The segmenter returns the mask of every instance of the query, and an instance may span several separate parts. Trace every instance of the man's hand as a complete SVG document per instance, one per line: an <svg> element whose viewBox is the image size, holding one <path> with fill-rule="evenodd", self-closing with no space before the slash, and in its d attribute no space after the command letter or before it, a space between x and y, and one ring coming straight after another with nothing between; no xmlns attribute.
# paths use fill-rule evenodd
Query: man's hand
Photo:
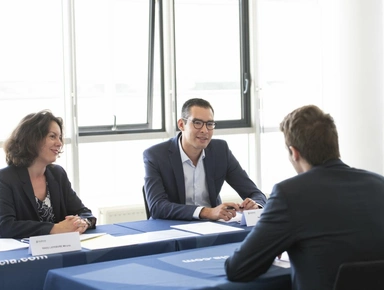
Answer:
<svg viewBox="0 0 384 290"><path fill-rule="evenodd" d="M224 203L214 208L209 208L205 207L201 210L200 214L200 218L202 219L217 220L222 219L226 221L228 221L234 217L236 216L236 211L240 211L240 208L238 204L234 203Z"/></svg>
<svg viewBox="0 0 384 290"><path fill-rule="evenodd" d="M259 208L255 201L249 198L246 198L240 205L240 209L244 210L257 209Z"/></svg>

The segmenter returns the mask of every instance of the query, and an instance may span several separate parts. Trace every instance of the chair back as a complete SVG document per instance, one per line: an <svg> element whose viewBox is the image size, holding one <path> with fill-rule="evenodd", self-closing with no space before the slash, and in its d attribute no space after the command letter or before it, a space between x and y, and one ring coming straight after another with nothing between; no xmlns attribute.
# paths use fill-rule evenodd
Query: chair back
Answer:
<svg viewBox="0 0 384 290"><path fill-rule="evenodd" d="M147 219L149 219L151 215L150 214L149 208L148 205L146 196L145 191L144 185L142 188L142 192L144 201L145 208Z"/></svg>
<svg viewBox="0 0 384 290"><path fill-rule="evenodd" d="M340 266L338 271L337 276L335 281L334 290L384 290L384 260L377 260L375 261L355 262L345 263Z"/></svg>

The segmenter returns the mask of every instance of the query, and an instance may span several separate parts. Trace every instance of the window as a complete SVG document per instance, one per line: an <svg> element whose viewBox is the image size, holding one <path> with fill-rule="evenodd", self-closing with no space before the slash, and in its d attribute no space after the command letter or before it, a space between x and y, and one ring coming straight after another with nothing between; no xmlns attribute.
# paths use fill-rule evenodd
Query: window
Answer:
<svg viewBox="0 0 384 290"><path fill-rule="evenodd" d="M63 43L62 10L61 0L40 0L36 1L24 0L0 1L0 35L2 44L0 50L0 114L1 118L0 127L0 140L5 140L25 115L45 109L50 109L55 115L65 118L64 89Z"/></svg>
<svg viewBox="0 0 384 290"><path fill-rule="evenodd" d="M203 98L209 101L215 110L215 120L219 121L216 129L232 127L250 127L249 85L250 85L248 40L248 12L247 1L231 0L175 0L175 48L176 54L177 113L179 113L184 102L191 98Z"/></svg>
<svg viewBox="0 0 384 290"><path fill-rule="evenodd" d="M288 154L282 134L279 129L279 124L286 115L293 110L303 105L314 104L321 107L323 98L322 89L322 63L321 18L321 7L319 1L314 0L275 1L262 0L258 2L258 40L259 58L258 67L260 78L260 90L262 127L261 142L262 151L261 160L261 170L264 190L268 194L275 183L296 174L288 160Z"/></svg>
<svg viewBox="0 0 384 290"><path fill-rule="evenodd" d="M159 41L161 29L161 21L157 22L155 27L155 21L160 19L159 14L161 2L155 5L156 1L128 0L84 0L75 2L76 67L77 71L77 79L78 123L80 135L91 135L125 133L131 131L164 130L163 109L163 98L159 79L154 86L154 68L160 71L160 46L157 42L155 51L155 40ZM162 74L157 72L155 78L161 78ZM153 88L159 91L153 92Z"/></svg>
<svg viewBox="0 0 384 290"><path fill-rule="evenodd" d="M322 105L322 54L320 5L318 0L261 0L257 1L239 0L83 0L79 1L61 0L0 0L0 35L2 42L0 57L0 148L11 131L26 114L48 108L56 115L64 118L66 143L63 156L57 160L69 173L72 184L84 202L96 215L98 207L142 203L141 189L144 181L143 150L170 137L176 128L174 121L184 102L191 97L200 97L209 100L215 109L216 137L226 139L242 166L256 183L263 179L263 184L257 184L267 194L273 184L294 173L287 159L287 154L278 126L280 121L292 108L311 103ZM258 114L251 120L250 92L255 92L250 83L260 86L259 96L252 96L257 103L260 98L261 134L259 139L257 128L247 128L258 123ZM80 135L79 139L73 131L72 121L78 124ZM160 134L112 135L122 133L147 133L156 131ZM232 134L220 128L243 128ZM68 69L69 55L73 56L73 72ZM5 167L4 153L0 152L0 166ZM225 188L229 198L236 196L230 188ZM74 18L74 30L69 29L68 20ZM260 77L260 81L250 74L250 67ZM76 106L72 107L72 80ZM250 51L249 35L253 44ZM74 40L73 47L67 40ZM72 119L72 115L77 116L76 122ZM175 100L170 99L175 91Z"/></svg>

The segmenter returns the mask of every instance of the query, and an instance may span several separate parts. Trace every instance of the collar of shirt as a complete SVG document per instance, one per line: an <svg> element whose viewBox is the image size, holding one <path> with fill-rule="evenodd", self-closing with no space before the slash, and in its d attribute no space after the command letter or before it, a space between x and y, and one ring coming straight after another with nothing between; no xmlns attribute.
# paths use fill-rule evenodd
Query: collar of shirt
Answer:
<svg viewBox="0 0 384 290"><path fill-rule="evenodd" d="M187 162L185 161L189 161L191 165L192 163L192 162L185 152L184 151L182 147L181 140L182 136L181 134L178 140L178 142L181 158L182 163ZM204 148L199 159L200 160L204 159L205 157L205 151Z"/></svg>
<svg viewBox="0 0 384 290"><path fill-rule="evenodd" d="M183 168L185 189L185 196L187 205L193 205L211 207L209 197L206 181L205 171L204 166L203 160L205 156L204 149L195 167L193 163L183 150L181 144L181 136L178 141L181 159ZM196 209L196 214L194 216L199 214L201 208Z"/></svg>

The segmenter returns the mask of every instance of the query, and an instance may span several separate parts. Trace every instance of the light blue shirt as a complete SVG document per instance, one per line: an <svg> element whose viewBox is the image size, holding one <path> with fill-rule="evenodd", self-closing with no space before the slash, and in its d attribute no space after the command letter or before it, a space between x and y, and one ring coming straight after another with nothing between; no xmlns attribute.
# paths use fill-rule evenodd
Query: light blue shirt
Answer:
<svg viewBox="0 0 384 290"><path fill-rule="evenodd" d="M193 215L194 219L199 219L200 213L203 207L211 207L207 186L206 180L205 171L203 160L205 157L205 151L203 150L200 156L196 166L195 166L191 160L186 154L183 149L181 143L181 136L178 141L182 164L183 166L185 187L186 199L186 205L198 205Z"/></svg>

